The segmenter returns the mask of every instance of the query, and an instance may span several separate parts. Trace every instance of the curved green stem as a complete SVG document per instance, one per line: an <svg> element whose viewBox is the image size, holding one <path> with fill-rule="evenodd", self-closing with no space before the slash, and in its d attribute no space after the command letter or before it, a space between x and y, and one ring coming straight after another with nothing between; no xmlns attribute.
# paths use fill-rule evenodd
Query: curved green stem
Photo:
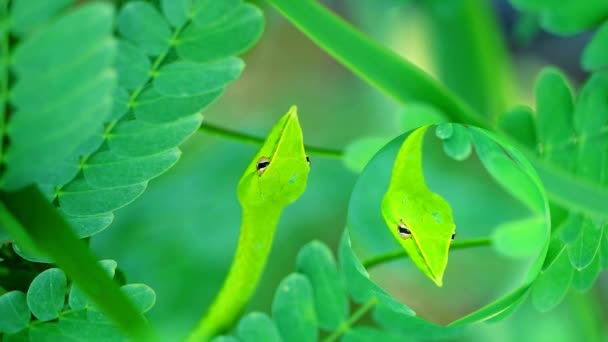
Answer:
<svg viewBox="0 0 608 342"><path fill-rule="evenodd" d="M405 250L401 249L371 257L363 261L363 266L367 269L372 268L380 264L392 261L397 259L409 257ZM491 245L492 241L488 236L484 238L472 239L457 241L453 242L449 250L456 250L477 247L487 246Z"/></svg>
<svg viewBox="0 0 608 342"><path fill-rule="evenodd" d="M337 340L340 336L346 332L371 309L378 303L378 299L375 297L374 296L356 310L349 318L348 320L343 323L340 327L331 334L324 339L323 342L332 342Z"/></svg>
<svg viewBox="0 0 608 342"><path fill-rule="evenodd" d="M263 143L265 139L257 136L244 133L228 129L207 123L204 123L198 128L202 131L221 137L249 144L259 145ZM308 153L315 155L333 158L341 158L343 155L343 151L334 149L304 145L305 149Z"/></svg>
<svg viewBox="0 0 608 342"><path fill-rule="evenodd" d="M205 315L191 334L187 341L206 341L230 328L238 317L253 294L266 264L267 258L270 251L275 231L282 211L269 208L250 208L244 207L242 222L238 244L231 268L221 290Z"/></svg>

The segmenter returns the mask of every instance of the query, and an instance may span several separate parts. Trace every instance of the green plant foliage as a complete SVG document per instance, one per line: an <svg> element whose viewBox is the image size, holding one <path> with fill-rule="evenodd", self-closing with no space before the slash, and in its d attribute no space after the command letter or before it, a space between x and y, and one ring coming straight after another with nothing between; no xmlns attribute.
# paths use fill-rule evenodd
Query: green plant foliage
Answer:
<svg viewBox="0 0 608 342"><path fill-rule="evenodd" d="M10 103L15 109L5 133L10 137L10 146L5 155L7 170L3 177L4 189L13 190L33 182L44 183L59 182L71 178L76 170L79 154L89 152L80 150L92 136L99 133L110 112L116 79L115 73L111 69L115 53L115 44L112 34L113 10L108 4L95 3L80 7L61 16L56 20L25 38L12 53L11 71L16 75L17 80L13 88ZM30 1L20 1L13 9L26 20L27 14L40 10L48 15L39 16L40 20L49 19L67 4L61 4L57 7L37 5ZM74 163L74 167L66 167L62 175L49 175L48 170L55 169L65 161ZM28 30L26 23L17 26L17 34ZM41 137L32 141L32 136ZM34 96L38 101L30 101Z"/></svg>
<svg viewBox="0 0 608 342"><path fill-rule="evenodd" d="M272 314L282 338L287 341L297 340L300 341L316 341L318 334L318 322L315 310L315 303L313 297L313 289L308 278L299 274L291 274L284 279L279 285L275 294L272 307Z"/></svg>
<svg viewBox="0 0 608 342"><path fill-rule="evenodd" d="M21 340L30 341L67 340L90 341L97 341L101 338L107 341L124 341L125 338L118 328L101 313L96 308L82 292L73 284L68 286L65 274L59 268L51 268L39 274L32 282L26 294L19 291L11 291L0 296L0 313L3 313L0 322L0 336L5 341ZM154 305L156 298L152 289L143 284L125 284L121 289L135 305L141 313L147 312ZM113 274L116 267L116 262L112 260L101 260L101 264L107 272ZM31 313L35 317L30 320Z"/></svg>
<svg viewBox="0 0 608 342"><path fill-rule="evenodd" d="M574 98L569 82L561 72L553 68L547 68L539 75L536 87L536 96L537 106L536 115L531 115L535 129L534 135L538 142L537 152L540 157L551 162L580 177L595 182L607 185L605 173L608 161L604 156L608 147L602 128L608 117L608 101L604 98L608 88L608 77L601 73L594 74L583 86L578 95ZM570 284L579 291L589 289L601 270L605 268L600 261L603 253L600 247L607 234L605 219L596 217L580 212L573 207L562 223L554 224L554 236L563 243L558 260L545 269L533 291L534 303L543 311L553 308L563 299ZM566 269L566 260L570 260L571 270ZM529 139L521 139L523 143L531 144ZM513 112L504 115L510 116Z"/></svg>
<svg viewBox="0 0 608 342"><path fill-rule="evenodd" d="M608 17L608 4L602 1L588 0L581 1L577 0L554 1L534 0L510 0L514 5L523 10L536 13L540 16L541 25L546 29L559 34L573 34L594 27Z"/></svg>
<svg viewBox="0 0 608 342"><path fill-rule="evenodd" d="M79 237L84 238L98 233L112 223L113 211L130 203L143 193L149 180L162 174L177 162L181 153L177 146L197 130L202 120L201 110L215 100L229 84L238 78L245 64L234 56L247 50L260 36L263 29L263 16L256 7L236 1L216 3L212 1L163 1L162 12L149 3L141 1L128 2L118 10L116 22L119 36L115 38L112 33L114 13L110 5L99 3L70 8L71 1L55 0L47 2L13 1L10 14L16 24L11 26L11 33L22 38L12 52L11 71L17 76L9 103L15 109L5 133L11 140L5 156L7 170L3 176L4 188L10 190L35 182L39 184L50 200L56 203ZM36 261L50 261L17 248L23 257ZM32 141L31 136L45 137Z"/></svg>

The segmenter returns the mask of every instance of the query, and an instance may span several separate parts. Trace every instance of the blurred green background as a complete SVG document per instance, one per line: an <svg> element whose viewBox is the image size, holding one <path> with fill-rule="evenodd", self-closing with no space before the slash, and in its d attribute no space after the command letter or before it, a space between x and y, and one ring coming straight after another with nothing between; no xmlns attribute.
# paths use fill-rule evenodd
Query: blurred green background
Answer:
<svg viewBox="0 0 608 342"><path fill-rule="evenodd" d="M116 221L109 229L93 238L92 246L99 257L115 259L130 281L149 284L157 293L157 303L148 316L165 337L183 337L203 313L222 283L236 245L241 212L236 197L236 183L257 147L198 132L184 145L182 159L170 172L151 182L147 191L134 203L116 213ZM244 58L247 66L241 78L214 104L204 112L205 120L212 124L263 137L280 116L293 104L297 104L307 145L343 149L355 139L367 136L393 137L403 132L400 123L404 108L359 79L325 54L264 2L256 2L266 13L266 32L260 41ZM446 67L457 72L445 76L445 82L475 106L492 106L475 78L479 70L467 63L467 45L453 36L455 31L442 20L442 11L450 10L450 6L427 7L403 0L344 0L324 2L340 15L374 38L438 77ZM275 288L283 277L294 270L296 254L300 247L314 239L322 240L335 250L345 226L349 197L358 176L337 159L312 155L312 170L306 192L295 204L287 208L281 220L267 268L259 288L248 309L268 312ZM491 8L505 39L512 65L504 96L508 104L531 104L534 76L543 65L554 64L566 71L575 84L586 77L578 67L578 57L587 35L567 39L549 35L536 28L534 18L522 17L504 1L493 1ZM460 341L579 341L597 337L605 322L608 292L604 289L608 279L604 273L587 296L573 293L555 310L542 315L526 304L507 320L470 329ZM461 169L458 177L443 167L445 160L435 157L428 166L435 177L453 177L442 185L454 184L451 196L466 203L477 203L480 207L454 204L465 221L495 225L518 214L512 199L491 180L478 162L449 166ZM474 258L462 258L470 270L461 275L468 285L484 287L488 278L505 279L505 270L487 265L477 266ZM456 310L444 296L433 296L433 286L429 281L427 289L417 287L417 294L431 309L424 316L440 323L445 316L443 311ZM472 287L469 293L453 293L454 297L478 300ZM496 82L507 82L499 71L495 71ZM400 298L398 283L391 292ZM403 272L419 272L409 267ZM407 296L406 288L400 296Z"/></svg>

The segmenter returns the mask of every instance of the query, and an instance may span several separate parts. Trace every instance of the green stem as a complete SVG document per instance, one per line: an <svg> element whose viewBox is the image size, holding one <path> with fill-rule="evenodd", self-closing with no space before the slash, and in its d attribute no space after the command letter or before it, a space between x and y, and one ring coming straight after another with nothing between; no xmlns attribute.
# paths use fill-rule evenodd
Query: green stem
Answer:
<svg viewBox="0 0 608 342"><path fill-rule="evenodd" d="M409 257L405 250L401 249L371 257L363 261L363 266L367 269L372 268L380 264L392 261L397 259ZM451 244L450 250L455 250L472 248L477 247L487 246L491 245L492 241L488 236L484 238L470 239L467 240L455 241Z"/></svg>
<svg viewBox="0 0 608 342"><path fill-rule="evenodd" d="M253 294L265 267L272 244L274 233L280 217L281 211L270 208L243 208L243 215L239 239L233 262L221 290L209 308L207 313L201 320L189 337L187 341L207 341L230 328L241 313Z"/></svg>
<svg viewBox="0 0 608 342"><path fill-rule="evenodd" d="M266 140L260 137L224 128L203 122L199 129L205 132L225 138L249 144L260 145ZM305 145L306 152L311 154L333 158L342 158L344 152L340 150Z"/></svg>
<svg viewBox="0 0 608 342"><path fill-rule="evenodd" d="M451 93L442 85L419 68L355 30L349 24L316 1L270 0L268 1L312 40L349 69L359 76L401 103L406 103L413 100L431 103L450 117L453 121L473 124L480 127L486 128L490 127L489 123L458 98Z"/></svg>
<svg viewBox="0 0 608 342"><path fill-rule="evenodd" d="M143 315L137 311L133 304L103 270L84 242L80 240L56 209L42 194L36 186L29 186L13 193L2 193L0 205L0 223L15 239L19 244L45 252L68 276L75 283L81 288L105 315L134 340L145 340L156 341L156 337L149 327Z"/></svg>
<svg viewBox="0 0 608 342"><path fill-rule="evenodd" d="M348 320L343 323L340 327L331 334L324 339L323 342L332 342L337 340L340 336L346 332L359 320L371 309L378 303L378 299L375 297L373 297L361 306L350 316Z"/></svg>

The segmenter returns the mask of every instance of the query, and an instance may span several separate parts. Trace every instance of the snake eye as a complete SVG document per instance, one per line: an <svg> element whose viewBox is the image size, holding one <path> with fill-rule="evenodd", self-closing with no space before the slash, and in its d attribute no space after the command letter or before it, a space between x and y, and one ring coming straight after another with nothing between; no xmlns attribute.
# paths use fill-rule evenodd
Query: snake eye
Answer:
<svg viewBox="0 0 608 342"><path fill-rule="evenodd" d="M310 167L311 164L310 159L308 155L306 155L306 161Z"/></svg>
<svg viewBox="0 0 608 342"><path fill-rule="evenodd" d="M451 240L454 240L456 235L456 234L455 230L451 236Z"/></svg>
<svg viewBox="0 0 608 342"><path fill-rule="evenodd" d="M398 231L401 238L405 240L411 237L411 232L407 227L401 219L398 225Z"/></svg>
<svg viewBox="0 0 608 342"><path fill-rule="evenodd" d="M269 165L271 160L265 157L260 157L256 165L257 172L261 175Z"/></svg>

